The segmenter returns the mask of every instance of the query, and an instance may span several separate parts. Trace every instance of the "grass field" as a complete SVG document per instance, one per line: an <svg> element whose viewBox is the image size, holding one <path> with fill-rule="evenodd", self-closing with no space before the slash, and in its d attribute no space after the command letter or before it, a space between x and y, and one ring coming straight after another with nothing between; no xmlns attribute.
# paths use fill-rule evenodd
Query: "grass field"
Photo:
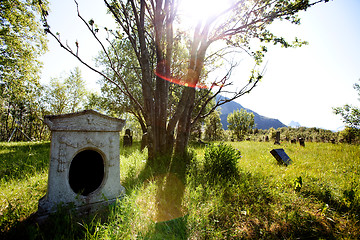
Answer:
<svg viewBox="0 0 360 240"><path fill-rule="evenodd" d="M151 169L146 167L146 153L140 152L137 144L130 148L121 150L121 181L127 192L126 196L115 205L95 215L79 218L76 214L61 210L42 225L35 224L30 217L37 209L38 200L46 193L47 175L49 156L49 143L0 143L0 238L7 239L360 239L360 147L355 145L318 143L306 143L306 147L288 143L283 143L279 146L263 142L232 142L226 143L241 151L241 158L237 163L238 175L232 180L220 181L210 184L203 173L205 147L192 146L192 160L185 177L175 171L167 173L166 168ZM269 152L274 148L283 148L293 161L288 167L278 164Z"/></svg>

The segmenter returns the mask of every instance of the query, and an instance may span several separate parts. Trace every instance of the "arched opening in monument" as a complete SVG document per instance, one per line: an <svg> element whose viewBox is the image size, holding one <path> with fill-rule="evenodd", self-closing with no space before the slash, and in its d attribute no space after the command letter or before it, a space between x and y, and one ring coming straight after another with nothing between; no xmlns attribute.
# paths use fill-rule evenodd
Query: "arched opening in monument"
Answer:
<svg viewBox="0 0 360 240"><path fill-rule="evenodd" d="M92 150L85 150L78 153L73 159L70 166L69 173L69 182L70 186L74 192L81 195L86 196L98 189L102 183L104 176L104 161L100 153L96 151Z"/></svg>

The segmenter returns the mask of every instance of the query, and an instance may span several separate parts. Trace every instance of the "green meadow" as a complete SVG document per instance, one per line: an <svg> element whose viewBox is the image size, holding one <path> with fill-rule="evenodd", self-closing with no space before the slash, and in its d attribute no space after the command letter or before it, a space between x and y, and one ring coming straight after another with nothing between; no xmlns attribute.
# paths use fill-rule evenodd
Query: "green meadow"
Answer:
<svg viewBox="0 0 360 240"><path fill-rule="evenodd" d="M209 158L205 157L208 151L206 146L193 145L189 150L189 163L185 174L180 174L176 167L169 168L164 164L153 168L146 165L147 153L139 150L140 144L136 143L130 148L120 149L121 181L126 190L126 195L116 203L91 216L79 216L74 212L60 208L57 214L51 215L44 223L39 224L34 221L32 214L36 212L39 199L46 194L49 154L49 142L26 143L0 143L0 239L360 239L360 147L356 145L323 143L306 143L306 147L301 147L297 144L283 143L279 146L264 142L226 142L241 156L236 162L236 171L231 177L221 176L222 167L218 172L220 177L206 174L208 170ZM292 160L292 164L288 166L280 165L270 153L273 148L283 148ZM164 163L169 162L163 158Z"/></svg>

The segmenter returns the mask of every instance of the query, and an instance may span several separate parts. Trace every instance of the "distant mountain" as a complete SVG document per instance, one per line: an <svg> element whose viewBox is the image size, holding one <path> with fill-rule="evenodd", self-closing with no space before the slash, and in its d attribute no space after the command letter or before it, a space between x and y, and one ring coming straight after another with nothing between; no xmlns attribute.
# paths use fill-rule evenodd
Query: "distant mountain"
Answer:
<svg viewBox="0 0 360 240"><path fill-rule="evenodd" d="M345 125L344 125L342 126L341 126L334 130L331 131L335 132L339 132L344 130L345 129Z"/></svg>
<svg viewBox="0 0 360 240"><path fill-rule="evenodd" d="M301 127L300 123L293 121L291 121L288 126L294 128L296 128Z"/></svg>
<svg viewBox="0 0 360 240"><path fill-rule="evenodd" d="M238 109L239 110L244 109L248 112L252 112L254 115L255 124L255 128L262 129L268 129L272 127L276 129L280 127L286 127L286 125L285 125L277 119L269 118L261 115L249 109L245 108L240 104L234 101L231 101L221 106L221 114L220 116L222 125L225 130L229 129L228 128L227 115ZM226 99L225 97L221 96L217 96L217 100L222 99Z"/></svg>

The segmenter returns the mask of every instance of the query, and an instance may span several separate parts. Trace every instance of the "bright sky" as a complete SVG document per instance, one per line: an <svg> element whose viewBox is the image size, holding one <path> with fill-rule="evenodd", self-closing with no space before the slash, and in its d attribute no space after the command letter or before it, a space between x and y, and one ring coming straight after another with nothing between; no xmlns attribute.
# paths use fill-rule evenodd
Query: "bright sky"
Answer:
<svg viewBox="0 0 360 240"><path fill-rule="evenodd" d="M356 92L352 86L360 77L360 0L335 0L328 3L315 6L300 15L302 19L300 27L281 23L274 27L274 31L279 32L279 35L296 36L309 42L308 46L295 49L283 49L279 47L271 47L266 58L268 62L265 76L261 83L249 94L236 100L245 107L253 110L264 116L276 118L286 124L293 120L307 127L317 127L334 130L343 125L340 117L333 114L332 107L340 106L347 104L359 105ZM75 41L79 41L79 53L87 59L95 58L100 50L89 34L84 34L85 28L77 17L75 5L72 0L52 0L50 8L49 24L54 32L59 32L62 40L67 40L69 45L75 50ZM41 59L44 63L42 79L44 83L53 77L68 76L70 71L79 66L82 70L82 76L88 83L89 89L97 89L96 82L99 76L83 67L78 61L59 46L54 39L49 38L49 51ZM102 0L79 0L80 10L86 20L94 19L101 26L108 26L112 21L110 16L105 14L106 10ZM245 80L249 73L249 65L245 57L239 68L232 76L234 82L238 83Z"/></svg>

